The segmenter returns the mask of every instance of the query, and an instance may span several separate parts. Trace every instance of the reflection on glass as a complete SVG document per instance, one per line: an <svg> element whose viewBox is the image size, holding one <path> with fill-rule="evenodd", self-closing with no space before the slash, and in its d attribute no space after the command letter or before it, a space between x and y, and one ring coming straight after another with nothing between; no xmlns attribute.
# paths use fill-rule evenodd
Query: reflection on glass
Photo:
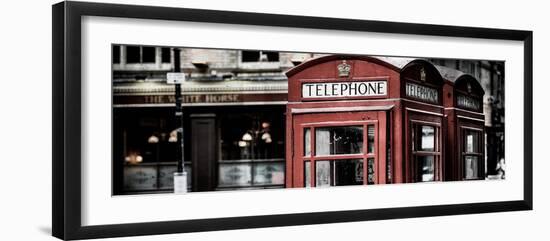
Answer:
<svg viewBox="0 0 550 241"><path fill-rule="evenodd" d="M160 166L159 171L159 188L162 189L169 189L173 188L173 181L174 173L175 173L177 169L176 165L168 165L164 166ZM187 180L188 190L190 190L191 186L191 182L192 176L191 169L190 165L185 164L187 165L184 166L184 170L187 174Z"/></svg>
<svg viewBox="0 0 550 241"><path fill-rule="evenodd" d="M476 156L466 156L465 159L465 175L466 179L477 179L478 177L478 157Z"/></svg>
<svg viewBox="0 0 550 241"><path fill-rule="evenodd" d="M331 162L329 161L319 161L315 162L316 166L315 167L316 177L315 181L317 187L321 187L330 186L331 184Z"/></svg>
<svg viewBox="0 0 550 241"><path fill-rule="evenodd" d="M434 165L435 165L434 160L434 156L418 156L418 162L420 177L422 182L430 181L434 181L434 168L435 170Z"/></svg>
<svg viewBox="0 0 550 241"><path fill-rule="evenodd" d="M311 163L308 161L307 160L304 164L304 177L305 187L311 187Z"/></svg>
<svg viewBox="0 0 550 241"><path fill-rule="evenodd" d="M173 188L173 173L177 171L177 167L173 165L169 166L161 166L159 170L159 188ZM189 180L190 173L187 173L188 179Z"/></svg>
<svg viewBox="0 0 550 241"><path fill-rule="evenodd" d="M465 133L465 139L464 137L465 143L465 152L470 153L478 153L480 152L479 147L479 141L480 136L478 131L466 130Z"/></svg>
<svg viewBox="0 0 550 241"><path fill-rule="evenodd" d="M253 184L258 185L284 185L284 164L279 162L276 163L256 163L253 168L254 168L253 174L254 172Z"/></svg>
<svg viewBox="0 0 550 241"><path fill-rule="evenodd" d="M251 176L251 168L250 164L223 164L219 163L219 186L237 186L250 185L252 177Z"/></svg>
<svg viewBox="0 0 550 241"><path fill-rule="evenodd" d="M316 128L315 133L315 150L317 156L322 155L351 154L355 154L362 153L363 141L363 128L360 126L346 126L344 127L328 127Z"/></svg>
<svg viewBox="0 0 550 241"><path fill-rule="evenodd" d="M220 128L220 146L221 154L218 161L217 184L216 189L251 188L269 188L277 186L284 187L284 149L285 151L284 139L285 135L284 120L280 118L282 109L273 109L269 108L261 111L221 113L219 118L222 128Z"/></svg>
<svg viewBox="0 0 550 241"><path fill-rule="evenodd" d="M220 160L250 160L284 158L284 121L278 117L282 114L276 110L269 112L258 112L232 113L220 114L220 143L221 155Z"/></svg>
<svg viewBox="0 0 550 241"><path fill-rule="evenodd" d="M360 159L350 159L346 160L316 161L316 187L333 186L358 185L363 185L363 161Z"/></svg>
<svg viewBox="0 0 550 241"><path fill-rule="evenodd" d="M474 146L474 140L473 142L474 136L470 134L466 136L466 152L473 152Z"/></svg>
<svg viewBox="0 0 550 241"><path fill-rule="evenodd" d="M362 160L342 160L340 161L333 161L334 171L334 186L355 185L359 185L363 184L363 164Z"/></svg>
<svg viewBox="0 0 550 241"><path fill-rule="evenodd" d="M367 183L369 184L373 184L375 183L374 176L375 165L374 164L374 158L368 158L367 161Z"/></svg>
<svg viewBox="0 0 550 241"><path fill-rule="evenodd" d="M187 182L188 190L191 190L192 184L192 169L190 165L185 165L184 168L184 170L187 174ZM172 177L172 181L173 183L173 179ZM173 178L173 173L172 176ZM173 186L172 187L173 189Z"/></svg>
<svg viewBox="0 0 550 241"><path fill-rule="evenodd" d="M368 148L367 153L374 153L374 140L375 132L374 125L368 125L367 128Z"/></svg>
<svg viewBox="0 0 550 241"><path fill-rule="evenodd" d="M153 190L157 188L157 166L124 166L124 190L129 191L149 190Z"/></svg>
<svg viewBox="0 0 550 241"><path fill-rule="evenodd" d="M362 184L363 182L364 173L363 162L362 160L355 160L358 161L354 164L355 166L355 173L354 171L355 177L355 183L357 183Z"/></svg>
<svg viewBox="0 0 550 241"><path fill-rule="evenodd" d="M432 126L421 126L419 135L420 135L420 151L434 151L435 143L435 128Z"/></svg>
<svg viewBox="0 0 550 241"><path fill-rule="evenodd" d="M311 156L311 142L310 144L311 137L310 128L305 128L304 131L304 156Z"/></svg>

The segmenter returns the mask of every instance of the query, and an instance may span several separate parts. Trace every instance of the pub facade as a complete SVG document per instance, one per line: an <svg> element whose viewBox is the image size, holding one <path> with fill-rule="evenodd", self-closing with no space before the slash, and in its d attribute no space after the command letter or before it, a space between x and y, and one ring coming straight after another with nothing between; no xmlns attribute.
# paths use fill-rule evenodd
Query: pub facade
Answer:
<svg viewBox="0 0 550 241"><path fill-rule="evenodd" d="M175 86L166 83L166 73L172 71L175 57L172 48L130 45L113 45L113 134L113 191L114 195L173 192L173 174L177 169L178 149L181 143L176 134L183 129L184 155L184 168L187 173L188 191L203 191L274 188L284 188L284 132L284 113L287 100L287 79L284 72L302 61L316 55L297 53L282 53L270 51L181 48L181 68L187 77L182 89L184 127L180 126L175 115Z"/></svg>

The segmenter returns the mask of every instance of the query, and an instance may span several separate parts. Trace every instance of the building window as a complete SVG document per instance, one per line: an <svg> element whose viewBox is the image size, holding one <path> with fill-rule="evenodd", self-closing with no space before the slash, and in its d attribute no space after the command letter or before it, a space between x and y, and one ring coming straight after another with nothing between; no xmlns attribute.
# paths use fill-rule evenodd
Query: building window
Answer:
<svg viewBox="0 0 550 241"><path fill-rule="evenodd" d="M155 47L142 47L142 62L145 63L154 63L155 61L155 53L156 55Z"/></svg>
<svg viewBox="0 0 550 241"><path fill-rule="evenodd" d="M169 48L161 48L161 62L164 63L170 63L171 61L171 49Z"/></svg>
<svg viewBox="0 0 550 241"><path fill-rule="evenodd" d="M480 179L481 177L480 170L481 172L481 161L483 158L481 138L481 131L474 130L468 129L463 129L462 133L463 139L463 148L462 152L464 168L464 179Z"/></svg>
<svg viewBox="0 0 550 241"><path fill-rule="evenodd" d="M156 53L156 49L155 47L135 46L126 46L126 62L129 63L155 63Z"/></svg>
<svg viewBox="0 0 550 241"><path fill-rule="evenodd" d="M279 60L279 53L274 51L242 51L242 62L278 62Z"/></svg>
<svg viewBox="0 0 550 241"><path fill-rule="evenodd" d="M439 126L416 123L412 123L412 159L415 172L415 179L419 182L437 181L437 166L439 166L441 155L440 151L439 130Z"/></svg>
<svg viewBox="0 0 550 241"><path fill-rule="evenodd" d="M120 50L121 46L117 45L113 45L112 48L112 62L115 64L119 64L120 62L120 58L121 52Z"/></svg>
<svg viewBox="0 0 550 241"><path fill-rule="evenodd" d="M221 118L221 159L218 163L218 189L255 188L261 188L284 187L285 166L284 163L284 120L280 113L240 113L238 114L224 114Z"/></svg>
<svg viewBox="0 0 550 241"><path fill-rule="evenodd" d="M121 190L115 190L115 194L125 194L149 192L160 192L164 191L168 192L173 190L173 173L176 172L178 156L177 155L180 141L177 137L178 128L169 111L140 111L140 115L127 111L119 111L115 112L115 118L125 125L118 127L115 131L116 135L121 135L115 138L121 140L122 151L121 156L117 156L118 162L122 163L122 181ZM188 187L191 188L191 162L185 162L184 166L188 179Z"/></svg>
<svg viewBox="0 0 550 241"><path fill-rule="evenodd" d="M126 46L126 62L129 63L140 63L141 61L141 48L138 46Z"/></svg>

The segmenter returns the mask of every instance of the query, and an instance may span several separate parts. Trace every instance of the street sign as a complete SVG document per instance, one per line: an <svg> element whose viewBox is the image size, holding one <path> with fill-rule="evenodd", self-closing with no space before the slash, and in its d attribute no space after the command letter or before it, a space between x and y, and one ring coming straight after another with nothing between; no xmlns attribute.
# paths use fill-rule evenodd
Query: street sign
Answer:
<svg viewBox="0 0 550 241"><path fill-rule="evenodd" d="M187 172L183 171L185 172L175 172L174 175L174 193L179 194L186 193L188 192L187 187Z"/></svg>
<svg viewBox="0 0 550 241"><path fill-rule="evenodd" d="M167 84L182 84L185 80L185 74L180 72L169 72L171 73L167 73Z"/></svg>

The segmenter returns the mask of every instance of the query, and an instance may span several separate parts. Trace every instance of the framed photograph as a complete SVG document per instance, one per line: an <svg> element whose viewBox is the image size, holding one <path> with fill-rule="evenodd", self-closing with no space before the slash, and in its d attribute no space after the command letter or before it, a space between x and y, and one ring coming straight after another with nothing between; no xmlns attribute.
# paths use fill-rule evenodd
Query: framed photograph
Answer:
<svg viewBox="0 0 550 241"><path fill-rule="evenodd" d="M528 31L268 14L66 1L53 6L53 235L61 240L239 229L524 210L532 210L532 32Z"/></svg>

